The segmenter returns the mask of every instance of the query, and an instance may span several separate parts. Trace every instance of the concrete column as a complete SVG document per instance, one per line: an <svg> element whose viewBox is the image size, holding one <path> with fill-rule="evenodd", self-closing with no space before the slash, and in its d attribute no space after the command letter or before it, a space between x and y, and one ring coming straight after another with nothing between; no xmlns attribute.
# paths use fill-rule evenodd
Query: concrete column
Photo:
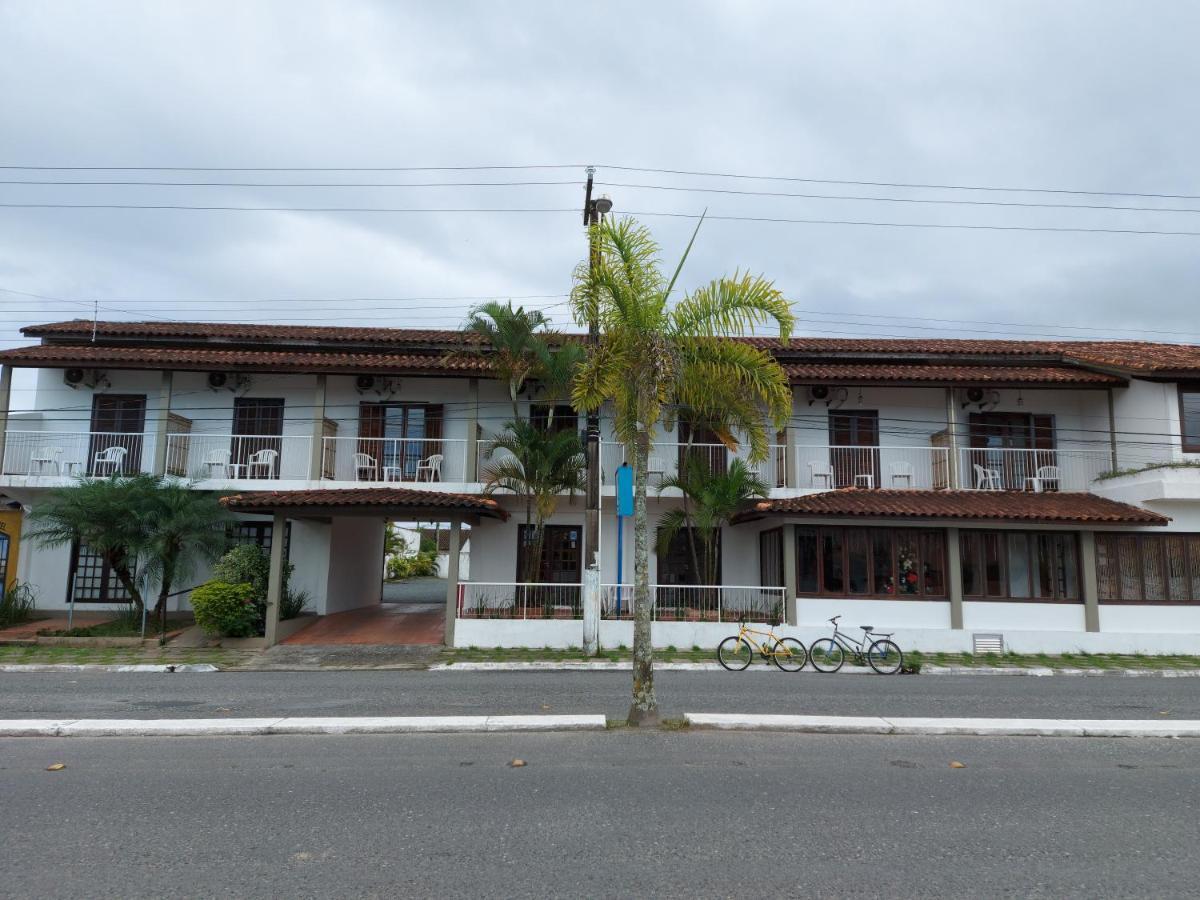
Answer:
<svg viewBox="0 0 1200 900"><path fill-rule="evenodd" d="M470 377L468 384L468 396L466 412L466 437L464 482L475 482L479 480L478 469L478 433L479 379Z"/></svg>
<svg viewBox="0 0 1200 900"><path fill-rule="evenodd" d="M7 428L10 404L11 386L13 367L9 365L0 366L0 472L3 472L3 462L5 453Z"/></svg>
<svg viewBox="0 0 1200 900"><path fill-rule="evenodd" d="M963 607L963 582L962 577L960 536L958 528L948 528L946 532L947 550L947 581L951 618L951 629L956 630L962 630L964 626Z"/></svg>
<svg viewBox="0 0 1200 900"><path fill-rule="evenodd" d="M453 520L450 525L445 616L444 643L449 647L453 646L459 587L459 561L461 550L461 520Z"/></svg>
<svg viewBox="0 0 1200 900"><path fill-rule="evenodd" d="M796 542L795 537L795 526L789 524L782 527L782 554L783 574L785 593L785 623L794 626L798 624L797 580Z"/></svg>
<svg viewBox="0 0 1200 900"><path fill-rule="evenodd" d="M954 388L948 386L945 390L946 396L946 407L948 450L948 477L950 489L957 489L961 487L959 470L960 466L957 429L958 411Z"/></svg>
<svg viewBox="0 0 1200 900"><path fill-rule="evenodd" d="M286 515L277 511L273 518L270 564L265 620L265 643L269 648L277 643L277 638L283 587L283 579L285 559Z"/></svg>
<svg viewBox="0 0 1200 900"><path fill-rule="evenodd" d="M1115 401L1113 388L1107 388L1107 405L1109 428L1111 467L1113 471L1119 470L1118 448L1118 444L1115 409Z"/></svg>
<svg viewBox="0 0 1200 900"><path fill-rule="evenodd" d="M600 602L600 575L598 567L590 566L584 571L582 589L582 645L585 656L595 656L599 650Z"/></svg>
<svg viewBox="0 0 1200 900"><path fill-rule="evenodd" d="M327 376L323 374L317 374L313 403L312 440L309 473L310 480L318 481L322 478L324 453L324 427L327 386Z"/></svg>
<svg viewBox="0 0 1200 900"><path fill-rule="evenodd" d="M163 370L161 376L160 397L158 415L155 424L154 464L153 471L155 475L162 476L166 474L167 447L168 428L173 389L173 370Z"/></svg>
<svg viewBox="0 0 1200 900"><path fill-rule="evenodd" d="M786 477L785 484L787 488L799 488L799 478L796 445L796 429L790 426L785 429L785 451L786 455L785 468Z"/></svg>
<svg viewBox="0 0 1200 900"><path fill-rule="evenodd" d="M1080 544L1081 588L1084 602L1085 620L1085 631L1090 632L1100 632L1099 597L1096 556L1095 533L1087 530L1079 534Z"/></svg>

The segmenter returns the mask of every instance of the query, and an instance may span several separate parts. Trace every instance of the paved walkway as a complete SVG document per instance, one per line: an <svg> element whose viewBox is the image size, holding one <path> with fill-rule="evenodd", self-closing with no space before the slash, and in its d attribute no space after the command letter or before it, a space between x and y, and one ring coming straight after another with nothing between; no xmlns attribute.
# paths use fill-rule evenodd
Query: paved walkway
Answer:
<svg viewBox="0 0 1200 900"><path fill-rule="evenodd" d="M68 628L68 612L57 612L45 614L46 617L0 629L0 642L15 641L33 641L39 631L50 629L57 630L64 630ZM81 610L76 609L71 627L83 627L99 624L113 619L116 614L110 611Z"/></svg>
<svg viewBox="0 0 1200 900"><path fill-rule="evenodd" d="M444 636L444 604L384 603L378 605L325 616L307 628L286 639L283 643L290 645L435 645L442 643Z"/></svg>

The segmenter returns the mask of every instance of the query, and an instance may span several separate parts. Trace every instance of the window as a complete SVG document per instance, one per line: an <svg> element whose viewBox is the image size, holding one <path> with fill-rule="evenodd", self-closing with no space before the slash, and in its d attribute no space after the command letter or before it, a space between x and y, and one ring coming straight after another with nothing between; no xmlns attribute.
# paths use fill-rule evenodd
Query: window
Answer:
<svg viewBox="0 0 1200 900"><path fill-rule="evenodd" d="M258 521L240 521L227 526L227 537L230 548L244 544L254 544L261 548L265 553L270 553L272 543L273 523ZM285 528L284 559L290 558L291 521L287 521Z"/></svg>
<svg viewBox="0 0 1200 900"><path fill-rule="evenodd" d="M774 528L760 532L759 541L760 583L764 586L784 586L783 539L783 528Z"/></svg>
<svg viewBox="0 0 1200 900"><path fill-rule="evenodd" d="M279 478L280 455L282 450L282 441L284 410L284 400L264 398L235 398L233 412L233 435L231 439L231 459L233 464L245 467L240 473L251 478ZM251 469L250 462L260 463Z"/></svg>
<svg viewBox="0 0 1200 900"><path fill-rule="evenodd" d="M533 403L530 407L530 422L536 427L556 433L567 431L578 431L578 416L573 407L568 404L551 405L547 404Z"/></svg>
<svg viewBox="0 0 1200 900"><path fill-rule="evenodd" d="M73 590L73 600L78 603L120 603L129 602L130 596L114 572L102 556L90 550L86 544L75 544L72 551L71 572L68 601Z"/></svg>
<svg viewBox="0 0 1200 900"><path fill-rule="evenodd" d="M420 463L431 456L445 453L442 443L443 406L438 404L364 403L360 404L358 453L364 458L356 460L355 473L358 480L379 480L416 481Z"/></svg>
<svg viewBox="0 0 1200 900"><path fill-rule="evenodd" d="M579 585L581 581L581 530L578 526L564 525L544 525L539 570L530 578L526 577L529 553L535 552L536 526L521 525L519 529L516 580L520 582L530 581L543 583Z"/></svg>
<svg viewBox="0 0 1200 900"><path fill-rule="evenodd" d="M89 444L88 475L135 474L140 471L145 421L146 399L144 395L97 394L93 396L91 416L91 435Z"/></svg>
<svg viewBox="0 0 1200 900"><path fill-rule="evenodd" d="M657 583L661 585L699 585L721 583L721 531L715 532L711 548L712 557L710 561L701 532L697 529L681 528L674 535L665 552L658 552L658 564ZM706 571L715 571L715 580L709 583Z"/></svg>
<svg viewBox="0 0 1200 900"><path fill-rule="evenodd" d="M850 412L828 412L828 428L831 463L836 487L853 487L880 486L879 427L877 410L858 410Z"/></svg>
<svg viewBox="0 0 1200 900"><path fill-rule="evenodd" d="M798 527L796 531L797 593L839 596L912 599L946 599L945 532L931 529L895 529L840 527Z"/></svg>
<svg viewBox="0 0 1200 900"><path fill-rule="evenodd" d="M1080 598L1077 537L1074 533L1006 531L963 531L960 536L962 574L964 597L973 600L1001 600L1078 602Z"/></svg>
<svg viewBox="0 0 1200 900"><path fill-rule="evenodd" d="M969 455L970 475L978 480L979 474L975 467L996 473L1003 488L1007 490L1024 490L1027 486L1027 478L1036 477L1038 468L1057 465L1055 426L1054 415L1001 412L971 413L969 420ZM1055 489L1052 482L1047 489Z"/></svg>
<svg viewBox="0 0 1200 900"><path fill-rule="evenodd" d="M1179 396L1182 450L1188 453L1200 453L1200 385L1180 385L1179 390Z"/></svg>
<svg viewBox="0 0 1200 900"><path fill-rule="evenodd" d="M1179 603L1200 603L1200 534L1167 534L1097 533L1096 538L1096 559L1099 602L1160 604Z"/></svg>

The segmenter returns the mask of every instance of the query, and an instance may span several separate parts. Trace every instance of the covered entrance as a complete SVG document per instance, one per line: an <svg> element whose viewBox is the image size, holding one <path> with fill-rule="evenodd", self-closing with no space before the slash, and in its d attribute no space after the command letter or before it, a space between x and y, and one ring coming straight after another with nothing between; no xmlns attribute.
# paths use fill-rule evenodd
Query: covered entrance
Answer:
<svg viewBox="0 0 1200 900"><path fill-rule="evenodd" d="M505 520L508 515L493 499L441 491L392 487L242 493L221 499L230 511L252 514L271 513L276 534L292 523L294 578L300 573L311 583L320 583L326 593L318 609L325 614L313 624L287 637L288 644L328 645L335 644L383 645L452 643L459 588L459 553L463 523L476 526L482 518ZM397 520L448 521L450 550L446 575L437 604L405 602L409 597L382 597L383 556L382 523ZM284 559L282 542L272 542L266 632L269 647L281 641L278 616Z"/></svg>

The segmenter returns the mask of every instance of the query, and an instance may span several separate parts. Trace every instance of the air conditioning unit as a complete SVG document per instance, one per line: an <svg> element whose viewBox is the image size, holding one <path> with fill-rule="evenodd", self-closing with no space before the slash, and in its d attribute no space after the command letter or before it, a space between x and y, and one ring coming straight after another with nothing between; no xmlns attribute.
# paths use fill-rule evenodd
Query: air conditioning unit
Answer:
<svg viewBox="0 0 1200 900"><path fill-rule="evenodd" d="M816 403L824 403L828 408L835 409L844 404L848 396L848 388L825 385L813 385L808 388L808 405L812 406Z"/></svg>
<svg viewBox="0 0 1200 900"><path fill-rule="evenodd" d="M226 386L229 377L224 373L220 372L210 372L207 377L208 386L213 390L218 390Z"/></svg>
<svg viewBox="0 0 1200 900"><path fill-rule="evenodd" d="M371 375L358 375L355 382L356 390L360 393L364 393L374 388L376 381L375 377Z"/></svg>
<svg viewBox="0 0 1200 900"><path fill-rule="evenodd" d="M985 389L981 387L970 387L961 392L962 399L961 407L965 409L970 406L974 406L981 410L993 408L999 404L1000 397L998 391Z"/></svg>
<svg viewBox="0 0 1200 900"><path fill-rule="evenodd" d="M73 367L65 370L63 376L65 384L73 389L83 386L94 389L110 387L110 383L105 373L98 369L86 369Z"/></svg>

